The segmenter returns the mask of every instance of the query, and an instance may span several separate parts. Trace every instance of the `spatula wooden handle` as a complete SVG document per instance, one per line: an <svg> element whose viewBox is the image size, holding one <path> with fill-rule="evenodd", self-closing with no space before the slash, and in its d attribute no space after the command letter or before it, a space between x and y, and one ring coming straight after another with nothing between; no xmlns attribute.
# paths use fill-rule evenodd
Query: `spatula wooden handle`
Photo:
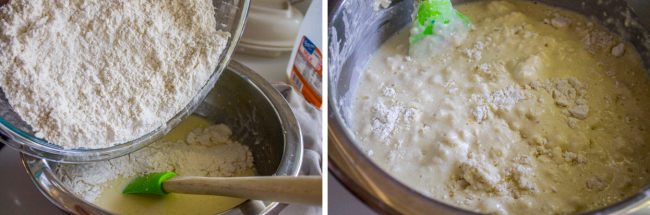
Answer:
<svg viewBox="0 0 650 215"><path fill-rule="evenodd" d="M166 192L192 194L215 195L270 201L276 201L286 203L293 203L317 205L321 205L322 183L322 177L318 176L302 176L298 177L286 176L244 177L185 177L180 176L169 179L163 183L163 188Z"/></svg>

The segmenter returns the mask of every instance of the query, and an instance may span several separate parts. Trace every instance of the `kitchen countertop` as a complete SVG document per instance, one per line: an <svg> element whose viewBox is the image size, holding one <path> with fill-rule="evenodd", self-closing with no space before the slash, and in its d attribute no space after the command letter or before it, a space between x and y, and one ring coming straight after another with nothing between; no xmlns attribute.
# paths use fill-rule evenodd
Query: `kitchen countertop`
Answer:
<svg viewBox="0 0 650 215"><path fill-rule="evenodd" d="M37 189L29 177L21 162L19 152L9 147L5 146L0 149L0 175L4 176L0 178L0 208L2 208L2 213L11 214L47 214L56 215L65 213L49 202Z"/></svg>
<svg viewBox="0 0 650 215"><path fill-rule="evenodd" d="M363 203L357 198L348 191L336 178L330 174L328 177L328 213L332 214L343 215L354 215L367 214L369 215L377 213Z"/></svg>

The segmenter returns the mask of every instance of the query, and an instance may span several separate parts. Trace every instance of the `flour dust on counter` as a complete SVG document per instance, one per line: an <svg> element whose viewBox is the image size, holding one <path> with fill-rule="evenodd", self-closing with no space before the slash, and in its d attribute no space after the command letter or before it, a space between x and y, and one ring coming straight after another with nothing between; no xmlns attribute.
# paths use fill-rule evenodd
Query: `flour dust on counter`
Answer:
<svg viewBox="0 0 650 215"><path fill-rule="evenodd" d="M650 80L634 47L600 25L576 13L540 4L513 0L509 1L482 1L461 5L456 8L472 20L472 28L464 42L445 53L431 53L431 58L415 59L408 56L408 27L389 39L373 57L361 78L355 101L354 131L360 146L372 160L398 180L432 198L473 211L494 214L569 214L601 208L635 194L650 183L650 129Z"/></svg>
<svg viewBox="0 0 650 215"><path fill-rule="evenodd" d="M83 199L111 212L122 214L213 214L231 209L245 201L244 199L217 196L195 195L170 193L164 196L131 195L121 194L124 187L136 177L149 173L155 172L174 171L180 176L203 176L226 177L255 175L252 153L247 146L231 139L232 132L229 127L222 124L212 125L204 119L197 116L190 116L160 141L129 155L105 161L83 164L61 164L56 170L65 186L75 194Z"/></svg>

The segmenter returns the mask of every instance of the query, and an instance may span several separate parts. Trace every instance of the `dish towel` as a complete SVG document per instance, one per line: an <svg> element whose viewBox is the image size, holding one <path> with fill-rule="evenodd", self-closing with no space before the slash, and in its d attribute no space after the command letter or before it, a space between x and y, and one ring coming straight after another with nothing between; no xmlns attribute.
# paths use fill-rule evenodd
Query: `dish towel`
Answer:
<svg viewBox="0 0 650 215"><path fill-rule="evenodd" d="M299 123L301 128L304 147L304 152L303 159L300 171L300 175L322 175L322 171L321 167L322 161L322 120L321 111L310 104L289 85L283 84L274 84L274 86L283 96L287 101ZM309 214L318 215L322 214L322 207L302 205L290 205L280 212L281 215Z"/></svg>

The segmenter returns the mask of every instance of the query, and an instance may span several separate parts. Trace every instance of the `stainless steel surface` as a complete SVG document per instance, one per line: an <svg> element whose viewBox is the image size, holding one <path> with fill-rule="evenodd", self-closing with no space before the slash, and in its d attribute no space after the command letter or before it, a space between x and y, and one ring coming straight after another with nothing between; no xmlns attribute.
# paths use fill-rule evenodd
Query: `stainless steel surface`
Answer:
<svg viewBox="0 0 650 215"><path fill-rule="evenodd" d="M233 137L250 147L254 157L254 163L259 175L297 175L302 161L302 142L299 125L290 108L284 99L269 83L249 69L234 61L229 66L206 99L198 108L194 114L204 117L213 122L224 123L231 127L233 131ZM69 192L61 183L53 170L58 164L53 162L23 154L22 159L27 171L38 188L50 201L65 211L76 214L109 214L107 212L90 203L84 201ZM267 203L259 201L248 201L225 214L264 214L281 209L286 205L275 203Z"/></svg>
<svg viewBox="0 0 650 215"><path fill-rule="evenodd" d="M472 212L455 207L427 197L397 181L377 166L357 147L353 133L349 129L354 122L351 119L351 106L361 73L372 55L386 39L410 23L413 9L413 0L394 0L389 8L375 11L370 6L374 0L342 0L330 6L329 23L328 29L329 33L329 116L329 150L330 172L360 199L381 213L398 214L473 214ZM632 43L640 53L646 66L650 65L648 33L643 26L650 26L647 16L640 20L635 14L650 14L647 1L639 0L603 0L599 5L594 1L584 1L546 0L541 2L579 12L597 20ZM636 195L609 207L590 212L587 214L619 214L650 213L645 207L650 207L650 186ZM470 1L453 1L456 4ZM625 14L630 14L627 24Z"/></svg>
<svg viewBox="0 0 650 215"><path fill-rule="evenodd" d="M59 162L79 162L103 160L121 156L137 150L151 143L166 133L186 117L190 115L202 101L204 97L208 94L221 74L228 64L238 42L244 27L250 3L250 0L212 0L215 7L217 24L217 29L230 33L231 37L228 42L224 51L221 55L219 60L219 64L216 69L194 99L182 110L162 126L144 136L134 140L111 147L100 149L64 149L57 145L51 144L34 136L32 128L19 117L13 110L5 97L3 92L0 91L0 142L28 154L39 157ZM7 2L0 1L0 6Z"/></svg>

